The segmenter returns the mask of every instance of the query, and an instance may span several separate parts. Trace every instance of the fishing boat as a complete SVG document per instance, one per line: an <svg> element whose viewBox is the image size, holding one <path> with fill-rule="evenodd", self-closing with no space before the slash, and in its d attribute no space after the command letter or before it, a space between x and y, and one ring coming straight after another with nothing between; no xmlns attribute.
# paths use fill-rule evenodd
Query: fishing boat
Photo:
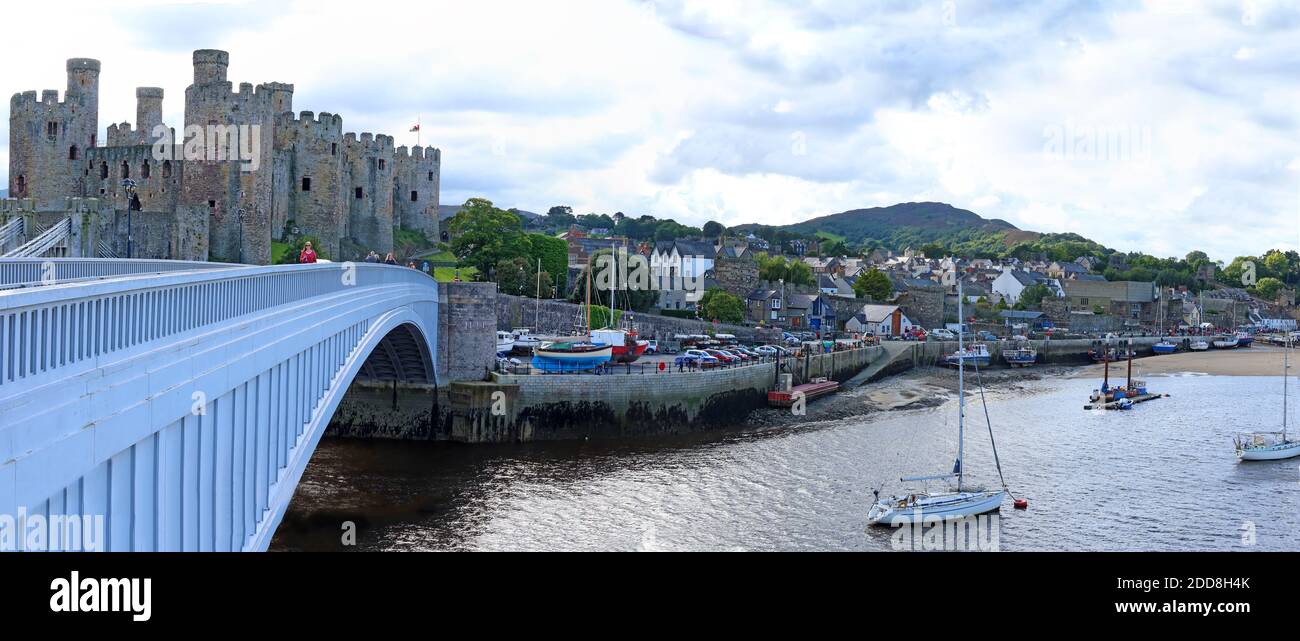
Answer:
<svg viewBox="0 0 1300 641"><path fill-rule="evenodd" d="M947 519L973 516L999 510L1008 493L1005 489L993 490L969 489L964 486L964 417L965 397L964 376L966 363L978 360L958 358L958 453L952 472L947 474L902 478L902 482L924 481L956 478L956 490L936 493L918 492L881 498L879 489L873 490L876 501L868 513L868 522L873 525L894 526L912 523L924 523L926 519ZM961 284L958 280L958 317L962 318L962 301ZM959 327L958 334L958 353L964 353L963 332ZM997 462L996 445L993 444L994 457ZM990 423L990 440L992 444L992 432ZM998 462L999 477L1001 475L1000 462ZM1019 499L1016 507L1021 507Z"/></svg>
<svg viewBox="0 0 1300 641"><path fill-rule="evenodd" d="M1247 332L1241 331L1235 333L1235 337L1237 341L1237 347L1250 347L1253 343L1254 337Z"/></svg>
<svg viewBox="0 0 1300 641"><path fill-rule="evenodd" d="M1031 366L1036 362L1037 352L1032 346L1022 346L1014 349L1002 350L1002 356L1009 366L1016 367L1026 367Z"/></svg>
<svg viewBox="0 0 1300 641"><path fill-rule="evenodd" d="M945 363L950 366L959 366L963 363L984 367L991 365L991 355L988 349L987 345L981 343L972 345L964 348L959 345L959 349L945 358Z"/></svg>
<svg viewBox="0 0 1300 641"><path fill-rule="evenodd" d="M510 332L502 331L497 331L496 346L496 353L499 355L507 354L513 350L515 343L515 338Z"/></svg>
<svg viewBox="0 0 1300 641"><path fill-rule="evenodd" d="M1280 432L1258 432L1243 434L1234 437L1235 450L1240 461L1260 461L1289 459L1300 455L1300 440L1288 439L1288 391L1289 349L1283 353L1283 376L1282 428Z"/></svg>
<svg viewBox="0 0 1300 641"><path fill-rule="evenodd" d="M1209 345L1206 341L1202 340L1196 340L1189 344L1189 349L1193 351L1206 351L1209 349Z"/></svg>
<svg viewBox="0 0 1300 641"><path fill-rule="evenodd" d="M1177 348L1176 344L1167 340L1162 340L1162 341L1153 345L1152 349L1153 353L1158 355L1171 354L1176 352Z"/></svg>
<svg viewBox="0 0 1300 641"><path fill-rule="evenodd" d="M527 355L532 353L535 348L541 345L543 341L535 335L532 334L530 328L516 328L511 330L514 340L514 353Z"/></svg>
<svg viewBox="0 0 1300 641"><path fill-rule="evenodd" d="M1238 346L1238 339L1235 337L1226 337L1221 339L1217 339L1212 342L1215 349L1231 349Z"/></svg>
<svg viewBox="0 0 1300 641"><path fill-rule="evenodd" d="M640 339L635 331L622 329L601 329L591 331L591 341L611 345L612 349L611 360L621 363L631 363L640 358L645 352L649 345L648 341Z"/></svg>

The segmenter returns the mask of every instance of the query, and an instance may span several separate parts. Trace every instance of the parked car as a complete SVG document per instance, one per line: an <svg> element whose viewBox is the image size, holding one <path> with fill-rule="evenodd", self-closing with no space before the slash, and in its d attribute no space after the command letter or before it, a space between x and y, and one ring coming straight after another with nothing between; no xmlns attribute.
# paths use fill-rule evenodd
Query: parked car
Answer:
<svg viewBox="0 0 1300 641"><path fill-rule="evenodd" d="M986 330L981 330L976 333L975 340L988 341L998 341L999 339L996 335Z"/></svg>
<svg viewBox="0 0 1300 641"><path fill-rule="evenodd" d="M778 348L770 345L760 345L762 346L755 347L753 351L754 351L761 355L769 357L775 357L778 353Z"/></svg>
<svg viewBox="0 0 1300 641"><path fill-rule="evenodd" d="M708 355L712 356L722 363L728 364L738 362L740 359L736 356L717 349L704 350Z"/></svg>
<svg viewBox="0 0 1300 641"><path fill-rule="evenodd" d="M928 331L928 336L930 339L943 341L956 340L957 338L956 334L951 330L944 328L936 328Z"/></svg>
<svg viewBox="0 0 1300 641"><path fill-rule="evenodd" d="M654 339L647 340L648 344L644 353L647 354L655 354L659 353L658 341Z"/></svg>
<svg viewBox="0 0 1300 641"><path fill-rule="evenodd" d="M689 349L674 359L674 365L693 365L704 368L716 366L720 364L720 360L702 350Z"/></svg>

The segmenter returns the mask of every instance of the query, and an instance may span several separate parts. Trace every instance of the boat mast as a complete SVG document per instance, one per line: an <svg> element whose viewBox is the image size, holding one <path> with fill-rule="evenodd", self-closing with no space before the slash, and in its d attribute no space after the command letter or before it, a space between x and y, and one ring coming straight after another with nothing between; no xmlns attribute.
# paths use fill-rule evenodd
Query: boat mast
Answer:
<svg viewBox="0 0 1300 641"><path fill-rule="evenodd" d="M591 290L592 282L591 275L592 263L589 263L588 269L586 271L586 298L585 302L586 310L586 328L588 336L590 336L591 328Z"/></svg>
<svg viewBox="0 0 1300 641"><path fill-rule="evenodd" d="M958 484L957 489L959 493L962 489L964 470L963 458L964 454L964 362L966 357L963 338L964 330L964 316L962 284L959 273L957 275L958 311L958 346L959 394L959 451L957 461Z"/></svg>
<svg viewBox="0 0 1300 641"><path fill-rule="evenodd" d="M537 287L535 299L535 331L540 332L540 304L541 260L539 257L538 261L537 272Z"/></svg>
<svg viewBox="0 0 1300 641"><path fill-rule="evenodd" d="M1283 379L1284 389L1283 412L1283 426L1282 433L1283 441L1286 442L1288 412L1287 408L1288 388L1289 352L1292 345L1289 339L1284 353L1284 366Z"/></svg>

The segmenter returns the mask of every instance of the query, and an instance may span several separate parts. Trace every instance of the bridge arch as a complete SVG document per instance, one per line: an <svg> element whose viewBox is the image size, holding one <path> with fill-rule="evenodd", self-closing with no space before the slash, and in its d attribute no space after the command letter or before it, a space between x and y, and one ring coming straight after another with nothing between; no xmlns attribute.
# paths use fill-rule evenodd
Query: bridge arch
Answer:
<svg viewBox="0 0 1300 641"><path fill-rule="evenodd" d="M404 267L321 263L316 265L183 270L172 273L118 276L0 292L0 513L104 515L106 550L265 550L311 456L351 382L359 376L435 383L438 287L427 275Z"/></svg>

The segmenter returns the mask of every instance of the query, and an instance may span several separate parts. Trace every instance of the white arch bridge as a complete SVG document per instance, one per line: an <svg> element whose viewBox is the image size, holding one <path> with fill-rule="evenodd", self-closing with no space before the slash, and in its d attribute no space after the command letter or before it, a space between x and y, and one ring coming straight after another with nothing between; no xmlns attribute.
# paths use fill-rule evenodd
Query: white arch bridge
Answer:
<svg viewBox="0 0 1300 641"><path fill-rule="evenodd" d="M257 267L171 261L75 259L0 259L0 515L104 515L104 550L266 550L297 483L342 396L357 374L387 380L435 383L438 285L425 274L406 268L366 263Z"/></svg>

